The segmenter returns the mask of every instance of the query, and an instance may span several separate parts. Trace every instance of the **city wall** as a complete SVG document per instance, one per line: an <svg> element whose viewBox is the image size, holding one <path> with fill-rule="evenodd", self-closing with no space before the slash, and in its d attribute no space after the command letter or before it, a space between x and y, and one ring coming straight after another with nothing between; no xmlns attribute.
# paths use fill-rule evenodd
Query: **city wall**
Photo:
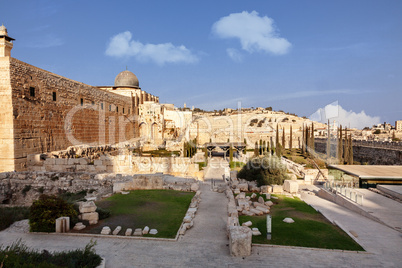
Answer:
<svg viewBox="0 0 402 268"><path fill-rule="evenodd" d="M353 155L354 161L357 161L363 164L376 165L402 165L402 147L398 144L394 145L390 144L384 144L380 142L369 142L371 143L363 142L353 142ZM316 139L315 142L315 150L320 153L326 153L326 140L324 139L320 140ZM335 155L336 149L337 144L331 144L331 151L332 155Z"/></svg>
<svg viewBox="0 0 402 268"><path fill-rule="evenodd" d="M10 57L0 57L0 171L22 171L27 169L27 155L64 149L71 145L84 144L112 144L134 138L133 105L131 97L122 96L93 87L46 71Z"/></svg>

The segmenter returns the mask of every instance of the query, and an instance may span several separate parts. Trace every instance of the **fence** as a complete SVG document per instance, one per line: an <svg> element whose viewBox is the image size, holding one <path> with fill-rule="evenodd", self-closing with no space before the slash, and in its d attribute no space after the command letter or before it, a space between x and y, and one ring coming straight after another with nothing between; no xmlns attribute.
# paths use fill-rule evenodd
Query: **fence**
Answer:
<svg viewBox="0 0 402 268"><path fill-rule="evenodd" d="M363 195L359 193L358 193L352 188L348 187L349 183L342 185L340 185L334 182L330 182L326 181L324 185L324 189L334 192L338 193L343 196L352 201L362 206L363 206ZM351 186L353 187L353 185L351 182Z"/></svg>

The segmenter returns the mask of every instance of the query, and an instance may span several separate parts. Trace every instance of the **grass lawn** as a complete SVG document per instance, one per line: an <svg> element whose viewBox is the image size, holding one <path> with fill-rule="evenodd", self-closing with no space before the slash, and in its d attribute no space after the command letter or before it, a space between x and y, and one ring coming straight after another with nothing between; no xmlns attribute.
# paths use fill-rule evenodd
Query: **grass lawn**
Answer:
<svg viewBox="0 0 402 268"><path fill-rule="evenodd" d="M135 190L126 195L116 194L106 199L96 203L97 206L111 211L111 216L103 220L100 220L98 224L88 227L80 232L89 233L95 233L99 234L103 226L109 226L113 230L118 226L123 227L119 234L123 236L127 228L142 228L148 226L152 229L157 229L159 234L153 235L143 235L153 237L174 238L180 226L195 193L191 192L185 192L170 190Z"/></svg>
<svg viewBox="0 0 402 268"><path fill-rule="evenodd" d="M250 227L257 227L263 235L259 236L253 236L253 243L262 244L269 244L293 246L348 250L356 250L361 251L364 249L338 227L329 222L324 216L316 211L310 206L303 201L297 198L291 198L279 195L277 199L271 199L275 204L271 207L272 225L272 240L266 240L266 216L239 216L240 224L250 220L254 224ZM282 221L287 217L292 218L295 222L291 224Z"/></svg>

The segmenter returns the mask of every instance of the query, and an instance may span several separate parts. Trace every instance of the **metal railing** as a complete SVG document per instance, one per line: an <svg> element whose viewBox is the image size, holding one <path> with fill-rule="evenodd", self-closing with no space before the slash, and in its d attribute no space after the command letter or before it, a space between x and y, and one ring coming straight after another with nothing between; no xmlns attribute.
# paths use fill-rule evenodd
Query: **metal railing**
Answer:
<svg viewBox="0 0 402 268"><path fill-rule="evenodd" d="M335 182L330 182L328 181L323 184L324 189L334 192L341 195L354 202L362 206L363 206L363 199L364 199L363 195L357 192L352 188L348 187L349 183L342 185L338 184ZM352 183L349 184L353 187Z"/></svg>

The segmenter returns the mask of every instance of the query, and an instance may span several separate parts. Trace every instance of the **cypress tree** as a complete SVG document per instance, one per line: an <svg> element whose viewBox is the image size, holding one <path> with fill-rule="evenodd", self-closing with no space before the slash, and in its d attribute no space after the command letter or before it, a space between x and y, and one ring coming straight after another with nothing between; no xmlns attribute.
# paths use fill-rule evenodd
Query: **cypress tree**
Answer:
<svg viewBox="0 0 402 268"><path fill-rule="evenodd" d="M342 125L340 125L339 130L338 144L338 148L337 152L338 160L339 164L342 164L343 162L342 156L343 152L342 147L343 147L342 138L343 140L342 133Z"/></svg>
<svg viewBox="0 0 402 268"><path fill-rule="evenodd" d="M302 140L301 144L302 148L302 154L306 153L305 152L305 142L304 144L305 138L305 127L303 122L302 135Z"/></svg>
<svg viewBox="0 0 402 268"><path fill-rule="evenodd" d="M331 156L330 152L331 148L331 144L330 141L331 143L330 130L330 123L328 119L327 132L327 139L326 150L327 158L328 160Z"/></svg>
<svg viewBox="0 0 402 268"><path fill-rule="evenodd" d="M258 144L256 140L255 145L254 151L254 155L256 158L259 154L258 148Z"/></svg>
<svg viewBox="0 0 402 268"><path fill-rule="evenodd" d="M310 146L313 151L315 150L315 144L314 129L314 123L312 123L311 130L311 139Z"/></svg>
<svg viewBox="0 0 402 268"><path fill-rule="evenodd" d="M310 143L309 127L306 126L305 131L305 141L304 141L306 145L305 146L305 153L307 153L310 146L309 142Z"/></svg>
<svg viewBox="0 0 402 268"><path fill-rule="evenodd" d="M229 151L230 157L230 162L233 162L233 148L231 144L230 147Z"/></svg>
<svg viewBox="0 0 402 268"><path fill-rule="evenodd" d="M259 155L262 155L263 154L262 149L263 149L262 146L262 141L260 138L259 143Z"/></svg>
<svg viewBox="0 0 402 268"><path fill-rule="evenodd" d="M284 150L286 146L285 145L285 128L283 128L282 139L282 146Z"/></svg>
<svg viewBox="0 0 402 268"><path fill-rule="evenodd" d="M348 138L347 127L345 127L345 132L344 149L344 162L346 162L346 164L349 164L349 153Z"/></svg>
<svg viewBox="0 0 402 268"><path fill-rule="evenodd" d="M279 142L279 132L278 125L277 123L276 130L276 137L275 144L275 148L278 146Z"/></svg>
<svg viewBox="0 0 402 268"><path fill-rule="evenodd" d="M353 165L353 145L352 138L352 134L350 134L349 147L349 161L350 165Z"/></svg>
<svg viewBox="0 0 402 268"><path fill-rule="evenodd" d="M290 130L289 145L289 150L292 151L292 139L293 141L292 132L292 125L290 126Z"/></svg>

